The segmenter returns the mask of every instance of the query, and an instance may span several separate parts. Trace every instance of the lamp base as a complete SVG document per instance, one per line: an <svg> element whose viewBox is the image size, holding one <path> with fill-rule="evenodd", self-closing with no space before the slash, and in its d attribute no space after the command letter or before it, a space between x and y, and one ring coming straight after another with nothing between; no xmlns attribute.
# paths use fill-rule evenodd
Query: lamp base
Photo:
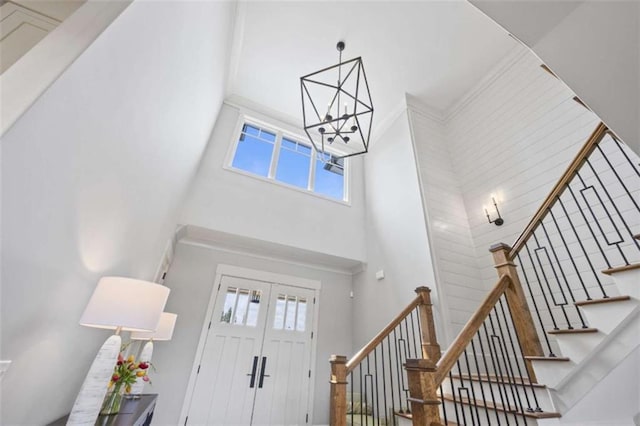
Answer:
<svg viewBox="0 0 640 426"><path fill-rule="evenodd" d="M87 374L76 399L68 419L67 425L94 425L97 419L108 388L108 384L113 372L121 346L121 337L118 335L112 335L107 339L98 352Z"/></svg>

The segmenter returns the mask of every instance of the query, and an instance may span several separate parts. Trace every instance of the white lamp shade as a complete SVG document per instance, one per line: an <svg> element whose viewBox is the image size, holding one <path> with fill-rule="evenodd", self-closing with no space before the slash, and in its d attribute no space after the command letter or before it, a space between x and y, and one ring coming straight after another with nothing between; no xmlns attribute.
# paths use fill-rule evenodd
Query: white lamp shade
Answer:
<svg viewBox="0 0 640 426"><path fill-rule="evenodd" d="M147 332L135 331L131 333L130 340L148 340L152 339L155 341L166 341L171 340L177 317L177 315L172 313L163 312L160 318L157 330L154 332Z"/></svg>
<svg viewBox="0 0 640 426"><path fill-rule="evenodd" d="M167 287L154 283L135 279L120 277L102 277L98 283L80 320L81 325L98 328L115 329L119 327L127 331L154 331L158 325L161 315L163 311L170 291Z"/></svg>

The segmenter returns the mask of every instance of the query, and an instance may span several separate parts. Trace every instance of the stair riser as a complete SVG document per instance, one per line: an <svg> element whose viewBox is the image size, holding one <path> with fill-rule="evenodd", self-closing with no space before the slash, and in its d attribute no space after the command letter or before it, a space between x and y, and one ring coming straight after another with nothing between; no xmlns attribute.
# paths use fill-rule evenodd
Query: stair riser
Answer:
<svg viewBox="0 0 640 426"><path fill-rule="evenodd" d="M502 385L495 383L472 381L464 380L464 386L469 388L469 393L477 399L491 400L491 391L493 391L493 397L497 403L502 403L503 399L514 406L514 399L519 398L514 392L519 392L519 397L525 408L528 408L527 398L535 410L535 401L532 394L532 388L526 385L526 396L522 385L509 386L508 384ZM549 394L545 388L538 388L534 387L533 390L539 406L543 411L554 412L556 411ZM449 378L443 384L444 393L452 393ZM457 387L463 385L459 379L454 379L454 388L457 393Z"/></svg>
<svg viewBox="0 0 640 426"><path fill-rule="evenodd" d="M558 334L554 335L559 346L562 356L570 358L575 363L579 363L586 357L600 344L606 335L599 331L592 333L576 333Z"/></svg>
<svg viewBox="0 0 640 426"><path fill-rule="evenodd" d="M630 300L580 306L581 311L583 312L590 326L596 328L600 331L606 334L610 334L620 323L638 308L640 304L637 300L632 299Z"/></svg>
<svg viewBox="0 0 640 426"><path fill-rule="evenodd" d="M617 272L611 275L615 284L617 287L621 295L628 295L640 301L640 268L632 270Z"/></svg>
<svg viewBox="0 0 640 426"><path fill-rule="evenodd" d="M511 413L506 413L502 411L490 409L485 410L484 408L478 407L476 413L476 408L468 405L458 404L458 416L456 419L454 402L445 401L447 413L447 420L450 422L455 422L461 425L467 425L494 426L500 424L504 425L509 424L513 425L518 424L518 425L537 426L537 421L532 418L526 418L526 423L523 419L523 416L519 415L516 417ZM441 417L444 422L444 415L441 408ZM462 409L464 410L465 421L463 420ZM486 419L488 414L489 420Z"/></svg>
<svg viewBox="0 0 640 426"><path fill-rule="evenodd" d="M549 388L556 388L559 383L570 373L576 364L570 361L532 361L532 363L537 379L539 383L544 383Z"/></svg>

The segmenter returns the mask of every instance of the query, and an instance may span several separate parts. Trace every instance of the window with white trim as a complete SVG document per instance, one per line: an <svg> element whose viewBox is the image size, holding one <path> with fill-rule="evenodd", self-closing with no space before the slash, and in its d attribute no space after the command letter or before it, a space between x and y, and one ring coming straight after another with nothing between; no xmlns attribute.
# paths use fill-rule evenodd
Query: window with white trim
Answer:
<svg viewBox="0 0 640 426"><path fill-rule="evenodd" d="M329 153L322 153L315 151L310 143L301 141L297 138L288 136L281 131L269 128L249 122L244 122L236 142L231 167L245 172L334 199L344 201L346 197L345 184L345 160Z"/></svg>

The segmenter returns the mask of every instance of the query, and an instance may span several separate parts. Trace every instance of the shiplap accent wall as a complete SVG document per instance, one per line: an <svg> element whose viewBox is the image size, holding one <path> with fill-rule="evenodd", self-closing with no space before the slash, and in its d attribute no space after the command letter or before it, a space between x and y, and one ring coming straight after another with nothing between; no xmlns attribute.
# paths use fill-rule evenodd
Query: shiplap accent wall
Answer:
<svg viewBox="0 0 640 426"><path fill-rule="evenodd" d="M574 94L561 82L540 67L540 61L523 47L513 52L463 100L453 108L445 122L447 146L465 205L481 278L488 289L497 279L488 247L498 242L513 243L598 123L600 119L573 100ZM490 195L495 193L505 223L500 228L488 223L483 211L483 204L492 208Z"/></svg>
<svg viewBox="0 0 640 426"><path fill-rule="evenodd" d="M408 100L409 119L413 135L423 196L435 273L439 288L439 302L447 308L440 310L444 323L449 325L446 338L438 337L441 343L450 343L469 317L477 308L485 293L476 263L476 257L463 198L446 145L444 124L442 118L433 113L427 113L424 108Z"/></svg>
<svg viewBox="0 0 640 426"><path fill-rule="evenodd" d="M539 60L522 46L512 52L474 88L442 117L423 106L407 101L413 134L435 268L442 291L442 297L449 318L445 318L454 333L458 332L480 303L497 278L488 247L499 242L513 244L544 199L600 121L597 116L573 100L574 94L560 81L542 69ZM496 196L505 225L498 227L488 223L483 211L485 204L494 216L491 194ZM616 198L626 196L616 190Z"/></svg>

